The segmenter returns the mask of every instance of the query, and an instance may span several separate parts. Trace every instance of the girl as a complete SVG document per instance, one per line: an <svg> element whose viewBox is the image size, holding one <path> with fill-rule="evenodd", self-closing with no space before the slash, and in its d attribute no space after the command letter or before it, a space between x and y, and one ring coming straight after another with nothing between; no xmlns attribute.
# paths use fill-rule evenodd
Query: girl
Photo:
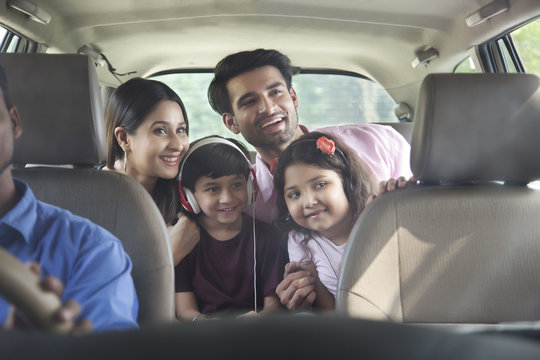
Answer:
<svg viewBox="0 0 540 360"><path fill-rule="evenodd" d="M195 246L199 236L198 227L179 212L177 187L175 178L178 172L179 164L189 147L188 136L188 119L184 105L176 93L166 85L161 82L139 78L134 78L120 85L112 95L106 113L107 141L108 155L105 169L126 174L136 179L151 195L163 216L168 228L175 265Z"/></svg>
<svg viewBox="0 0 540 360"><path fill-rule="evenodd" d="M351 153L330 136L317 132L312 132L304 135L289 145L279 158L274 175L274 184L278 195L277 202L279 213L277 225L289 233L288 246L290 262L300 262L297 267L309 271L315 279L316 307L322 310L333 310L338 278L339 269L343 252L354 223L364 208L373 188L372 176Z"/></svg>
<svg viewBox="0 0 540 360"><path fill-rule="evenodd" d="M194 321L210 317L218 317L228 314L255 314L260 308L264 313L280 309L281 305L275 291L276 286L281 280L282 270L285 263L285 255L279 246L276 231L269 225L255 220L244 212L253 195L252 187L251 168L247 150L237 141L214 136L201 139L193 143L181 166L179 175L182 206L194 217L201 228L201 240L194 249L175 269L176 295L176 307L177 317Z"/></svg>

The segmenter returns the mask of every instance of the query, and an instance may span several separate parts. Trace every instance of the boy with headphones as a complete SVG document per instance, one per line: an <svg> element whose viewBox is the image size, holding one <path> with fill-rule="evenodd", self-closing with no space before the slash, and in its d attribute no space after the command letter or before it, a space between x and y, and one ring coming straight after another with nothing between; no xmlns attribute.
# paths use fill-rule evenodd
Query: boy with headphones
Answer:
<svg viewBox="0 0 540 360"><path fill-rule="evenodd" d="M244 146L235 140L214 136L199 139L191 145L182 162L178 176L179 180L180 200L187 213L194 217L200 227L201 233L200 241L189 255L184 258L175 268L176 312L178 318L195 321L211 317L220 317L225 315L256 314L260 310L264 313L281 309L281 304L275 292L276 285L282 280L282 269L287 260L283 251L279 246L278 233L269 225L258 221L244 212L244 208L253 200L255 194L252 164L249 160L248 153Z"/></svg>

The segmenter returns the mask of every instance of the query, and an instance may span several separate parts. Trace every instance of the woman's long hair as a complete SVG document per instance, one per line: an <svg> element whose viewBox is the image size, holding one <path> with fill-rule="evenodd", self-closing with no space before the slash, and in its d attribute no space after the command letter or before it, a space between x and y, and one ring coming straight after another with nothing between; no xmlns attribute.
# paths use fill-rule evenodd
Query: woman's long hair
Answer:
<svg viewBox="0 0 540 360"><path fill-rule="evenodd" d="M173 90L163 83L158 81L139 78L133 78L119 86L112 94L106 113L107 147L108 152L106 166L110 169L114 169L115 161L123 157L124 151L118 143L114 133L116 127L123 127L128 134L134 134L139 126L161 101L168 100L174 101L180 106L186 125L186 134L188 134L188 119L185 107L179 96ZM156 183L152 196L167 225L173 223L179 210L178 200L179 196L176 179L160 179Z"/></svg>

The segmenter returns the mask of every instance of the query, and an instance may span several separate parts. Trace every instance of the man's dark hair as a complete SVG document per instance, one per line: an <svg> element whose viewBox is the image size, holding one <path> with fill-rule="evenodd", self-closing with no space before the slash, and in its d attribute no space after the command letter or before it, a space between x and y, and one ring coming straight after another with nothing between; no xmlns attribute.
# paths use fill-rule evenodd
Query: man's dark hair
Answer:
<svg viewBox="0 0 540 360"><path fill-rule="evenodd" d="M292 77L294 71L290 63L290 59L285 55L276 50L260 49L249 51L243 51L229 55L220 61L216 66L214 72L214 78L210 84L207 95L211 107L219 114L227 113L234 114L226 86L229 80L246 72L265 66L274 66L280 71L286 83L288 89L291 89Z"/></svg>
<svg viewBox="0 0 540 360"><path fill-rule="evenodd" d="M7 109L11 109L11 104L9 98L8 85L7 76L4 69L2 65L0 63L0 88L2 91L3 96Z"/></svg>

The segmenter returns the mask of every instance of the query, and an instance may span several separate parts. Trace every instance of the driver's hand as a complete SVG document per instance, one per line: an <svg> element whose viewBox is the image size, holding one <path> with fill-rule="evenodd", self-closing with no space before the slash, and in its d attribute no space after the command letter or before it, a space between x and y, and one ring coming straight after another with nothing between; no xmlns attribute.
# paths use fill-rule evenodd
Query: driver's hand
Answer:
<svg viewBox="0 0 540 360"><path fill-rule="evenodd" d="M58 311L55 315L56 319L59 323L73 323L70 333L87 333L92 331L93 327L91 322L87 319L81 319L75 323L75 321L82 311L80 304L74 300L67 300ZM5 325L7 329L29 329L24 320L24 316L13 307L12 307L6 320ZM40 282L44 290L52 292L61 298L64 291L64 285L58 278L48 275ZM41 272L39 265L33 262L28 265L29 269L39 276Z"/></svg>

